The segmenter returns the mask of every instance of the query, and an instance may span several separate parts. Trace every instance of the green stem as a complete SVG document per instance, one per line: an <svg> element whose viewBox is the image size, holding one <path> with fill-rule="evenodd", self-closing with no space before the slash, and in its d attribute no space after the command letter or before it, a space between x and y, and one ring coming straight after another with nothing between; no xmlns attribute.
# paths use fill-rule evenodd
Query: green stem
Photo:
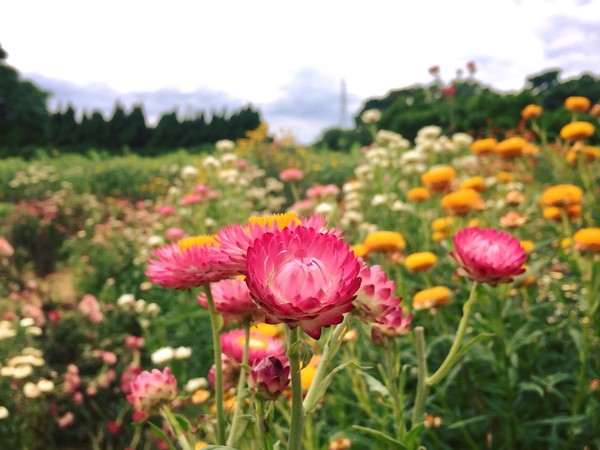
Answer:
<svg viewBox="0 0 600 450"><path fill-rule="evenodd" d="M255 398L256 414L256 424L258 432L260 438L261 446L262 450L272 450L272 445L269 431L266 422L266 416L264 404L264 399L257 397Z"/></svg>
<svg viewBox="0 0 600 450"><path fill-rule="evenodd" d="M425 403L428 391L427 376L427 365L425 348L424 329L422 326L414 328L417 363L417 387L412 417L412 429L422 420L425 408Z"/></svg>
<svg viewBox="0 0 600 450"><path fill-rule="evenodd" d="M214 300L209 283L204 285L211 325L215 366L215 396L217 415L217 444L225 444L225 419L223 405L222 370L222 361L220 335L220 318L216 310Z"/></svg>
<svg viewBox="0 0 600 450"><path fill-rule="evenodd" d="M246 319L243 324L244 330L244 344L242 362L240 370L240 375L238 380L237 391L236 407L232 421L232 423L227 441L227 446L234 447L237 442L238 429L240 425L240 417L242 412L245 393L246 372L245 368L248 364L249 347L250 337L250 323L248 319Z"/></svg>
<svg viewBox="0 0 600 450"><path fill-rule="evenodd" d="M292 390L291 419L290 431L288 445L288 450L301 450L304 413L302 401L302 391L299 356L296 351L290 351L288 357L290 365L291 385ZM288 349L293 349L294 344L299 340L299 328L290 329L289 336Z"/></svg>
<svg viewBox="0 0 600 450"><path fill-rule="evenodd" d="M393 343L390 339L386 339L384 352L385 368L387 383L387 387L391 397L394 420L394 426L396 429L396 438L402 441L406 432L403 413L404 411L402 399L398 387L398 365L394 354Z"/></svg>
<svg viewBox="0 0 600 450"><path fill-rule="evenodd" d="M444 378L454 365L456 362L456 357L459 352L463 339L476 297L476 290L478 285L477 281L473 281L473 283L468 300L463 306L463 315L460 322L455 339L449 352L442 364L435 373L426 379L427 386L433 386L439 383Z"/></svg>
<svg viewBox="0 0 600 450"><path fill-rule="evenodd" d="M324 378L329 372L329 364L339 349L343 335L347 327L347 323L349 319L349 315L346 315L341 323L336 326L329 336L324 346L320 361L314 377L303 403L304 408L308 413L312 412L319 400L319 396L321 392L321 385Z"/></svg>

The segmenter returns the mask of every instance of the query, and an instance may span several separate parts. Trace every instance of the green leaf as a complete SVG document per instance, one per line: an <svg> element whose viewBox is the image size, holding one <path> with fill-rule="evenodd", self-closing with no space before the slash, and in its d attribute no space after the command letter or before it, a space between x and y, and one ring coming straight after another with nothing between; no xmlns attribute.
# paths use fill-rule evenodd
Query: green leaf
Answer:
<svg viewBox="0 0 600 450"><path fill-rule="evenodd" d="M473 424L478 423L485 420L489 420L490 417L487 415L482 415L480 416L479 416L467 419L461 421L455 422L447 427L445 428L450 429L455 429L465 427L465 426Z"/></svg>
<svg viewBox="0 0 600 450"><path fill-rule="evenodd" d="M405 440L406 446L409 448L414 447L414 445L418 439L424 427L424 423L420 423L416 425L407 433Z"/></svg>
<svg viewBox="0 0 600 450"><path fill-rule="evenodd" d="M288 355L291 357L298 357L302 363L301 370L308 365L313 355L313 349L308 343L303 340L299 340L294 343L288 350Z"/></svg>
<svg viewBox="0 0 600 450"><path fill-rule="evenodd" d="M518 388L521 390L525 391L529 391L537 393L540 397L540 398L544 397L544 389L539 385L533 382L524 381L524 382L519 383Z"/></svg>
<svg viewBox="0 0 600 450"><path fill-rule="evenodd" d="M374 377L367 373L363 371L361 373L365 379L370 391L381 395L385 397L389 397L389 390L384 385L384 384Z"/></svg>
<svg viewBox="0 0 600 450"><path fill-rule="evenodd" d="M208 445L210 446L202 447L203 450L239 450L233 447L232 447L220 445Z"/></svg>
<svg viewBox="0 0 600 450"><path fill-rule="evenodd" d="M315 398L314 404L305 404L303 405L307 414L314 412L314 411L319 400L323 397L335 374L346 367L360 368L360 366L354 362L350 361L339 365L333 369L330 373L325 376L322 381L318 387L318 394Z"/></svg>
<svg viewBox="0 0 600 450"><path fill-rule="evenodd" d="M400 448L404 450L408 450L406 446L401 442L394 438L378 430L366 427L359 426L357 425L353 425L352 428L370 435L379 437L389 442L396 444Z"/></svg>
<svg viewBox="0 0 600 450"><path fill-rule="evenodd" d="M166 442L169 447L169 450L177 450L176 448L171 441L166 435L163 431L163 430L153 423L152 422L148 422L149 425L151 429L157 437L165 442Z"/></svg>

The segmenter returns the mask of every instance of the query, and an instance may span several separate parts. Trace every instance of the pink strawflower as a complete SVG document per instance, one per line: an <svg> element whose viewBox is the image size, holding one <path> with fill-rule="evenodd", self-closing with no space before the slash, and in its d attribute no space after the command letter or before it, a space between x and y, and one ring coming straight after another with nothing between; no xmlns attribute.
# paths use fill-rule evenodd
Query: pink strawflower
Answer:
<svg viewBox="0 0 600 450"><path fill-rule="evenodd" d="M163 206L158 209L158 213L162 216L164 217L169 216L175 214L176 210L176 208L175 207L171 205L166 205L168 206Z"/></svg>
<svg viewBox="0 0 600 450"><path fill-rule="evenodd" d="M284 355L279 356L270 356L258 361L253 365L251 370L246 376L249 388L253 393L267 400L276 400L290 383L290 368L288 358Z"/></svg>
<svg viewBox="0 0 600 450"><path fill-rule="evenodd" d="M264 321L264 313L253 301L245 281L238 279L226 279L212 284L210 288L213 296L216 310L223 316L225 327L234 322L241 324L246 320L253 322L260 322ZM197 298L199 304L205 308L208 308L208 304L206 294L201 293Z"/></svg>
<svg viewBox="0 0 600 450"><path fill-rule="evenodd" d="M14 255L14 249L13 247L4 237L0 236L0 256L2 256L9 257Z"/></svg>
<svg viewBox="0 0 600 450"><path fill-rule="evenodd" d="M289 210L297 212L299 214L308 213L312 211L315 205L315 204L314 200L310 199L303 199L305 200L300 200L294 203L289 209Z"/></svg>
<svg viewBox="0 0 600 450"><path fill-rule="evenodd" d="M144 339L145 338L131 335L125 338L125 346L130 349L133 350L140 350L144 343Z"/></svg>
<svg viewBox="0 0 600 450"><path fill-rule="evenodd" d="M153 254L154 258L150 258L146 274L151 282L155 283L167 288L182 290L200 286L206 283L220 280L238 274L224 265L228 261L228 257L221 252L213 237L207 236L195 238L187 238L175 244L170 244L154 250Z"/></svg>
<svg viewBox="0 0 600 450"><path fill-rule="evenodd" d="M222 365L221 363L222 371L222 390L226 392L235 387L238 382L240 370L240 363L222 353ZM209 370L207 377L211 384L215 387L215 367L214 363Z"/></svg>
<svg viewBox="0 0 600 450"><path fill-rule="evenodd" d="M266 323L286 322L291 328L298 326L310 336L316 339L320 338L322 327L341 323L344 314L354 309L353 301L361 283L359 275L361 264L345 242L336 236L328 233L323 234L312 228L300 226L293 229L287 228L283 230L265 234L260 238L255 240L247 255L247 283L253 298L267 312Z"/></svg>
<svg viewBox="0 0 600 450"><path fill-rule="evenodd" d="M339 187L333 184L326 185L316 185L310 188L306 192L306 197L310 199L323 199L329 197L337 197L340 191Z"/></svg>
<svg viewBox="0 0 600 450"><path fill-rule="evenodd" d="M68 412L56 420L59 428L65 428L69 426L74 422L75 418L74 414L72 412Z"/></svg>
<svg viewBox="0 0 600 450"><path fill-rule="evenodd" d="M63 388L66 393L72 396L77 390L81 384L81 380L79 374L79 370L77 366L73 364L69 364L67 367L67 370L64 376L64 381Z"/></svg>
<svg viewBox="0 0 600 450"><path fill-rule="evenodd" d="M375 321L372 326L372 338L375 344L381 344L385 338L392 338L404 336L410 331L410 327L413 316L412 314L405 315L403 308L397 307Z"/></svg>
<svg viewBox="0 0 600 450"><path fill-rule="evenodd" d="M169 228L165 231L165 235L168 240L172 242L177 241L185 237L185 232L183 229L179 228Z"/></svg>
<svg viewBox="0 0 600 450"><path fill-rule="evenodd" d="M100 310L100 305L95 296L90 294L86 294L80 302L78 306L79 309L91 322L96 323L101 322L104 318L102 313Z"/></svg>
<svg viewBox="0 0 600 450"><path fill-rule="evenodd" d="M280 172L279 177L281 181L286 182L290 182L299 181L303 179L304 175L303 171L299 169L289 168L291 169L286 169Z"/></svg>
<svg viewBox="0 0 600 450"><path fill-rule="evenodd" d="M122 428L119 422L113 421L114 422L109 422L107 425L107 431L111 434L115 435L120 434Z"/></svg>
<svg viewBox="0 0 600 450"><path fill-rule="evenodd" d="M517 275L524 273L523 265L527 257L519 240L504 232L489 228L483 229L472 227L460 230L454 237L455 252L450 253L460 266L459 273L481 283L487 283L494 286L500 283L508 283Z"/></svg>
<svg viewBox="0 0 600 450"><path fill-rule="evenodd" d="M325 232L338 235L340 230L336 229L327 229L327 219L321 215L312 215L307 218L298 218L294 212L264 217L257 217L253 218L247 223L243 225L239 223L221 228L217 233L217 239L220 245L221 252L226 255L229 259L228 267L239 274L246 275L246 261L247 251L254 241L262 236L266 233L277 231L287 228L292 229L301 226L308 228L313 228L320 232Z"/></svg>
<svg viewBox="0 0 600 450"><path fill-rule="evenodd" d="M259 333L250 333L248 364L252 366L255 362L268 356L278 356L285 353L285 348L282 342L278 339L263 335ZM238 363L242 362L243 351L244 347L245 339L244 331L239 329L235 329L230 331L226 332L221 335L221 346L223 354L232 359Z"/></svg>
<svg viewBox="0 0 600 450"><path fill-rule="evenodd" d="M371 266L363 265L360 274L362 281L361 285L354 303L357 308L360 317L363 321L370 322L384 316L388 313L397 308L402 298L395 295L395 285L394 281L388 279L386 274L381 267L377 265Z"/></svg>
<svg viewBox="0 0 600 450"><path fill-rule="evenodd" d="M132 363L124 370L122 374L120 379L121 387L121 391L125 394L131 394L131 384L137 377L142 372L141 367L134 363Z"/></svg>
<svg viewBox="0 0 600 450"><path fill-rule="evenodd" d="M136 377L134 381L130 384L131 393L127 396L127 400L132 404L134 412L134 418L139 420L147 417L153 413L160 404L171 401L176 397L178 392L176 380L167 366L162 372L158 369L154 369L150 372L144 371Z"/></svg>

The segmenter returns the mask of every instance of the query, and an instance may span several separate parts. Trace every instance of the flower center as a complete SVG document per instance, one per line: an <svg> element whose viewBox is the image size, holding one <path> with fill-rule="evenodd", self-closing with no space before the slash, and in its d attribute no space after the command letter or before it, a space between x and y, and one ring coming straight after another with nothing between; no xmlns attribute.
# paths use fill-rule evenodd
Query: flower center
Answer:
<svg viewBox="0 0 600 450"><path fill-rule="evenodd" d="M303 298L314 297L319 297L319 291L327 291L330 287L333 281L328 269L322 261L313 257L297 257L281 265L275 273L272 279L272 287L281 293L284 300L291 300L299 295Z"/></svg>
<svg viewBox="0 0 600 450"><path fill-rule="evenodd" d="M217 247L220 245L214 236L208 235L200 235L179 240L177 244L180 250L186 250L192 247L196 246L201 248L207 246L213 246Z"/></svg>
<svg viewBox="0 0 600 450"><path fill-rule="evenodd" d="M278 229L282 230L292 224L298 224L301 222L298 218L296 213L292 212L277 214L261 217L263 216L253 216L248 219L248 223L252 225L257 224L263 228L274 229L276 224Z"/></svg>

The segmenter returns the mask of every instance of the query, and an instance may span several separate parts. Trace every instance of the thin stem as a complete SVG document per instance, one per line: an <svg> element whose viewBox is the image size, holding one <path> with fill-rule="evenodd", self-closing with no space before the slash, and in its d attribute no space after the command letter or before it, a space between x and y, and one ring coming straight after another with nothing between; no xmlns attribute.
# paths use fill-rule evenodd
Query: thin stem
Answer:
<svg viewBox="0 0 600 450"><path fill-rule="evenodd" d="M475 280L473 283L468 300L463 306L463 315L460 322L455 339L450 350L443 363L434 374L426 379L427 386L432 386L437 384L444 378L454 365L456 361L455 360L462 344L463 339L476 297L476 291L478 284Z"/></svg>
<svg viewBox="0 0 600 450"><path fill-rule="evenodd" d="M256 415L256 424L258 432L260 438L261 446L262 450L272 450L272 445L269 431L266 422L266 414L264 404L264 400L259 397L255 397Z"/></svg>
<svg viewBox="0 0 600 450"><path fill-rule="evenodd" d="M295 343L299 340L299 330L297 326L289 332L288 350L290 350L288 356L290 368L292 395L291 414L291 421L288 445L288 450L300 450L302 442L302 434L304 415L302 400L302 391L299 356L293 348Z"/></svg>
<svg viewBox="0 0 600 450"><path fill-rule="evenodd" d="M412 427L414 428L422 419L424 413L426 400L428 391L427 376L427 365L425 348L424 329L422 326L414 328L417 363L417 387L412 417Z"/></svg>
<svg viewBox="0 0 600 450"><path fill-rule="evenodd" d="M329 364L337 352L341 343L342 336L346 329L349 317L347 314L341 323L336 326L329 336L325 344L317 370L304 400L303 406L306 411L310 413L312 411L319 400L319 395L321 391L321 385L324 378L329 372Z"/></svg>
<svg viewBox="0 0 600 450"><path fill-rule="evenodd" d="M209 282L204 287L207 300L208 308L211 325L215 366L215 396L217 415L217 444L225 444L225 419L223 405L222 370L221 342L220 339L220 318L216 310Z"/></svg>
<svg viewBox="0 0 600 450"><path fill-rule="evenodd" d="M402 399L398 387L398 365L396 362L392 341L386 338L384 353L385 368L387 385L391 398L394 420L394 427L397 429L396 438L402 441L406 432L403 414L404 410L402 403Z"/></svg>
<svg viewBox="0 0 600 450"><path fill-rule="evenodd" d="M249 347L250 337L250 323L248 319L246 319L243 324L244 330L244 344L242 362L239 379L238 378L236 406L232 423L227 441L227 445L233 447L236 443L236 438L240 424L240 416L242 412L245 393L246 372L245 368L248 364Z"/></svg>

